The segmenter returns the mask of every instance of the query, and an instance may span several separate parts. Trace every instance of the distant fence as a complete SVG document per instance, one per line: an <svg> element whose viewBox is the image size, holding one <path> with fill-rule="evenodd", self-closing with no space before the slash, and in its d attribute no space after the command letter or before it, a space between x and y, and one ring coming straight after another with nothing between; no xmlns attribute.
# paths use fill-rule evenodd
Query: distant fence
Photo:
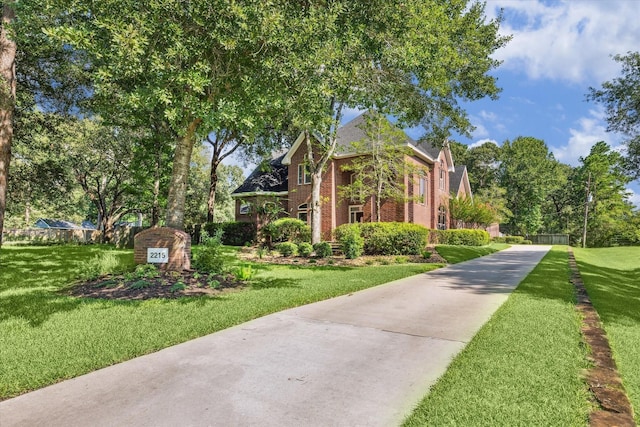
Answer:
<svg viewBox="0 0 640 427"><path fill-rule="evenodd" d="M16 242L34 244L63 244L67 243L86 244L98 243L102 241L102 233L96 230L74 229L52 229L36 228L34 229L11 229L3 231L3 242ZM133 248L134 238L133 236L147 227L139 227L123 226L115 229L110 243L114 244L119 248Z"/></svg>
<svg viewBox="0 0 640 427"><path fill-rule="evenodd" d="M540 234L538 235L530 236L530 240L535 244L561 245L569 245L569 234Z"/></svg>

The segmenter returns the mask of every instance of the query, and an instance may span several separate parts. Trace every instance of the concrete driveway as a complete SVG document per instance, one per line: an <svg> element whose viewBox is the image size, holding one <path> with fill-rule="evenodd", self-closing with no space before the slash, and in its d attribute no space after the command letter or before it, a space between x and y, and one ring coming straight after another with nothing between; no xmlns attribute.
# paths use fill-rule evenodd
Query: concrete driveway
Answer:
<svg viewBox="0 0 640 427"><path fill-rule="evenodd" d="M550 246L515 246L496 254L404 279L349 295L281 312L23 395L0 403L0 423L1 427L16 426L387 426L398 425L445 370L451 361L549 250Z"/></svg>

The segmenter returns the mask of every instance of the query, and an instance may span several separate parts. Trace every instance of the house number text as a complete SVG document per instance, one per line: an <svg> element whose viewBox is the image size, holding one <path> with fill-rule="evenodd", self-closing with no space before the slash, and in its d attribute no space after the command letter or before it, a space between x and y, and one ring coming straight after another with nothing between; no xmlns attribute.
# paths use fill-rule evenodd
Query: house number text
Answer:
<svg viewBox="0 0 640 427"><path fill-rule="evenodd" d="M147 263L168 263L168 248L147 248Z"/></svg>

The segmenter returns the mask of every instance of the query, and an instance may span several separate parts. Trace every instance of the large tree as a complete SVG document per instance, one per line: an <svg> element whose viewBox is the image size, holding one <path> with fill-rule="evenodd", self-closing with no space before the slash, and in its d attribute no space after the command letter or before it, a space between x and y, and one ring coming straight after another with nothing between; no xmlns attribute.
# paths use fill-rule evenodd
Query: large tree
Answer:
<svg viewBox="0 0 640 427"><path fill-rule="evenodd" d="M513 214L508 223L510 234L530 235L538 231L543 225L543 202L555 187L558 177L556 170L558 163L550 152L544 141L531 137L519 137L512 141L505 141L502 147L502 153L499 176L501 186L506 189L507 207Z"/></svg>
<svg viewBox="0 0 640 427"><path fill-rule="evenodd" d="M608 130L622 133L627 136L627 168L635 178L640 178L640 52L629 52L625 55L616 55L612 58L622 65L622 75L602 84L602 89L590 88L587 99L602 103L605 107L607 116Z"/></svg>
<svg viewBox="0 0 640 427"><path fill-rule="evenodd" d="M2 243L2 236L6 206L6 200L13 134L13 120L16 95L16 75L15 64L17 47L15 42L9 35L8 27L15 17L13 2L4 1L2 5L2 20L0 32L0 247Z"/></svg>
<svg viewBox="0 0 640 427"><path fill-rule="evenodd" d="M268 118L267 109L273 110L277 103L272 80L264 73L269 66L264 61L273 59L273 51L281 47L273 42L273 33L280 33L285 24L278 9L278 2L221 0L214 5L209 1L180 2L173 0L150 2L133 2L118 0L96 2L88 0L73 1L49 0L41 10L61 17L45 28L45 34L80 53L80 66L87 67L92 79L92 111L100 112L106 120L115 107L124 112L159 111L176 137L171 181L168 194L166 225L182 229L184 218L184 207L190 160L194 145L210 133L227 129L242 131L234 140L245 141L247 131L261 127Z"/></svg>
<svg viewBox="0 0 640 427"><path fill-rule="evenodd" d="M496 97L499 91L494 78L486 73L500 64L489 56L509 39L498 35L499 20L486 22L483 4L458 0L365 1L352 0L331 2L306 2L299 13L300 5L292 4L289 9L295 16L295 36L287 44L293 47L282 63L287 74L289 105L295 109L294 124L303 129L311 178L311 221L313 242L320 241L321 207L320 189L323 172L336 147L336 133L345 108L376 108L397 117L401 124L423 124L428 131L443 139L451 128L466 134L470 127L465 111L460 107L459 100L475 100L487 96Z"/></svg>

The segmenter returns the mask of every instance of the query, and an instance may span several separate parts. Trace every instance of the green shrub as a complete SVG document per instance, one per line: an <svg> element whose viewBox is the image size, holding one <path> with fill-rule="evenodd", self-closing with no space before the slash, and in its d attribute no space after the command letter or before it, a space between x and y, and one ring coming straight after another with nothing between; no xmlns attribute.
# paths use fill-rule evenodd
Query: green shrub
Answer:
<svg viewBox="0 0 640 427"><path fill-rule="evenodd" d="M429 230L423 226L416 224L393 222L386 223L364 223L359 225L360 233L364 240L364 253L368 255L419 255L426 245Z"/></svg>
<svg viewBox="0 0 640 427"><path fill-rule="evenodd" d="M489 235L485 230L469 229L451 229L449 230L431 230L429 240L434 243L438 244L453 245L476 246L481 246L486 245L490 242Z"/></svg>
<svg viewBox="0 0 640 427"><path fill-rule="evenodd" d="M421 252L421 254L424 259L429 259L431 257L432 253L431 251L425 250Z"/></svg>
<svg viewBox="0 0 640 427"><path fill-rule="evenodd" d="M247 281L252 279L254 275L254 271L251 265L250 264L246 264L238 267L235 272L235 276L238 280L243 281Z"/></svg>
<svg viewBox="0 0 640 427"><path fill-rule="evenodd" d="M506 236L505 239L505 243L510 244L522 244L524 240L524 237L522 236Z"/></svg>
<svg viewBox="0 0 640 427"><path fill-rule="evenodd" d="M345 224L336 228L335 233L337 239L341 246L342 251L347 259L354 259L362 255L364 244L364 239L362 238L358 224Z"/></svg>
<svg viewBox="0 0 640 427"><path fill-rule="evenodd" d="M263 232L270 238L272 243L283 242L292 242L296 243L307 242L311 240L311 231L310 226L303 221L296 218L281 218L274 221L264 228L263 227Z"/></svg>
<svg viewBox="0 0 640 427"><path fill-rule="evenodd" d="M275 249L283 256L293 256L297 254L298 247L295 243L291 242L281 242L276 245Z"/></svg>
<svg viewBox="0 0 640 427"><path fill-rule="evenodd" d="M82 265L79 276L84 280L93 280L101 276L121 272L123 268L120 264L118 259L115 254L108 252L104 252L94 257L87 263Z"/></svg>
<svg viewBox="0 0 640 427"><path fill-rule="evenodd" d="M506 243L506 237L500 236L499 236L491 239L492 242L497 243Z"/></svg>
<svg viewBox="0 0 640 427"><path fill-rule="evenodd" d="M243 246L248 243L255 242L257 238L257 228L255 223L251 222L229 222L215 223L204 223L202 236L204 236L205 232L210 236L216 235L216 233L221 232L221 242L226 245L235 246Z"/></svg>
<svg viewBox="0 0 640 427"><path fill-rule="evenodd" d="M317 257L321 258L323 258L330 257L333 253L332 248L329 242L319 242L314 245L313 248Z"/></svg>
<svg viewBox="0 0 640 427"><path fill-rule="evenodd" d="M309 243L303 242L298 245L298 254L303 257L309 257L313 251L313 246Z"/></svg>
<svg viewBox="0 0 640 427"><path fill-rule="evenodd" d="M203 230L201 240L202 246L194 260L194 266L196 270L212 273L220 273L223 271L224 261L222 250L222 244L221 240L222 234L222 230L219 228L213 236L209 236L207 232Z"/></svg>
<svg viewBox="0 0 640 427"><path fill-rule="evenodd" d="M521 244L530 245L532 244L532 241L530 240L523 240L521 243Z"/></svg>

